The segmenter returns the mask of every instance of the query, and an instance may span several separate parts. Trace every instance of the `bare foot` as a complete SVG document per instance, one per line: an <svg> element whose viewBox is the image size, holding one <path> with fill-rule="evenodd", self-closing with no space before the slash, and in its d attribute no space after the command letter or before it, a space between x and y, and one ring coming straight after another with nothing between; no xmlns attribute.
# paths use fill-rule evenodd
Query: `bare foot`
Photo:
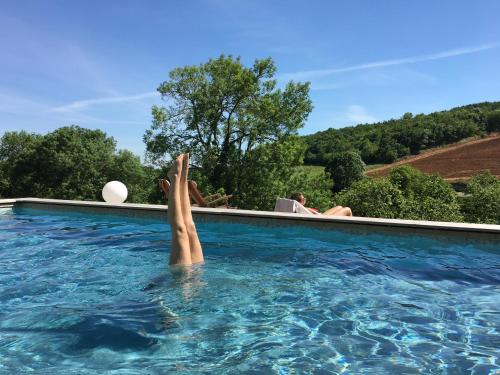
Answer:
<svg viewBox="0 0 500 375"><path fill-rule="evenodd" d="M167 173L167 175L171 181L177 177L182 170L182 166L184 154L180 154L175 160L170 169Z"/></svg>
<svg viewBox="0 0 500 375"><path fill-rule="evenodd" d="M181 181L186 182L188 177L189 167L189 153L187 153L180 156L183 156L182 162Z"/></svg>
<svg viewBox="0 0 500 375"><path fill-rule="evenodd" d="M164 179L160 179L159 183L160 187L164 193L166 198L167 199L168 199L170 187L170 184L168 180Z"/></svg>

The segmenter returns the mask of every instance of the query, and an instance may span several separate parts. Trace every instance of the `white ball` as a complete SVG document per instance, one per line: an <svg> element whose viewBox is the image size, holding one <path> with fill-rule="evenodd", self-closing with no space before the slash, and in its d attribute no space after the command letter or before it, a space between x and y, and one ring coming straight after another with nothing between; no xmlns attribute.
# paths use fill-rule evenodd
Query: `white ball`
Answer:
<svg viewBox="0 0 500 375"><path fill-rule="evenodd" d="M110 181L103 187L102 192L102 196L105 201L111 203L122 203L126 200L128 193L127 187L123 183L119 181Z"/></svg>

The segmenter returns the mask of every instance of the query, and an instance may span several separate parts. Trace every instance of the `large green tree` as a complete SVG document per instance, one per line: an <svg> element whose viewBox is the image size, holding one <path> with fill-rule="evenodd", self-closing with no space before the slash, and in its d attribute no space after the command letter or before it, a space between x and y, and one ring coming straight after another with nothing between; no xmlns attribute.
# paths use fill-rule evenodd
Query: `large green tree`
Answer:
<svg viewBox="0 0 500 375"><path fill-rule="evenodd" d="M115 141L100 130L91 130L73 126L60 128L40 138L34 147L25 152L14 166L11 175L11 180L13 191L18 196L29 196L66 199L89 199L98 200L100 191L107 181L106 172L112 162L112 158L115 148Z"/></svg>
<svg viewBox="0 0 500 375"><path fill-rule="evenodd" d="M153 124L144 137L149 158L152 162L162 164L181 152L187 151L191 153L193 164L206 179L207 184L214 189L222 188L228 193L235 194L240 207L262 207L262 203L245 201L240 197L263 193L274 185L282 183L288 166L301 164L302 156L292 151L300 147L298 141L294 136L303 124L312 109L308 83L289 82L284 88L278 88L277 81L273 77L276 69L272 59L256 60L251 67L244 66L238 57L221 56L198 66L187 66L175 69L169 73L169 79L161 84L158 90L168 105L152 107ZM247 177L260 175L268 176L265 180L260 178L252 182L261 184L259 191Z"/></svg>
<svg viewBox="0 0 500 375"><path fill-rule="evenodd" d="M120 180L127 186L129 193L127 202L158 202L161 197L156 181L160 175L156 169L142 166L139 158L126 149L115 153L115 140L99 130L86 129L76 126L69 126L60 128L43 136L22 132L9 132L4 134L0 140L0 197L33 197L65 199L101 200L101 190L105 183L111 180Z"/></svg>

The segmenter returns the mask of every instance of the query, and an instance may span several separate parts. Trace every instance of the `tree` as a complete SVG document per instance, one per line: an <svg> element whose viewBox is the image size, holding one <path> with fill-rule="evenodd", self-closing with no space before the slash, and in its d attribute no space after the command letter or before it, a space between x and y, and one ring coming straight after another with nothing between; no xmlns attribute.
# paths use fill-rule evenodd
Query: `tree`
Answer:
<svg viewBox="0 0 500 375"><path fill-rule="evenodd" d="M462 204L462 208L466 221L476 223L481 223L500 224L500 180L499 180L489 172L474 175L469 181L466 188L466 195L463 199Z"/></svg>
<svg viewBox="0 0 500 375"><path fill-rule="evenodd" d="M233 204L241 208L251 209L272 210L274 206L276 198L285 196L288 191L291 177L301 163L305 147L293 137L285 141L277 142L260 146L248 153L246 171L238 177L238 182L240 187L237 194L233 197Z"/></svg>
<svg viewBox="0 0 500 375"><path fill-rule="evenodd" d="M400 218L419 220L444 221L460 222L463 221L463 216L460 211L460 207L456 193L452 188L444 179L437 175L426 175L417 169L410 166L400 166L391 170L389 178L392 184L400 190L405 199L404 205L400 214Z"/></svg>
<svg viewBox="0 0 500 375"><path fill-rule="evenodd" d="M144 203L148 203L148 199L152 188L159 190L158 187L157 180L155 181L150 179L146 170L142 165L139 157L135 155L130 151L126 150L119 150L117 154L113 155L109 166L105 172L106 177L108 181L117 180L123 182L127 187L128 193L127 202Z"/></svg>
<svg viewBox="0 0 500 375"><path fill-rule="evenodd" d="M403 165L394 168L390 171L389 175L389 179L392 184L399 189L406 193L405 195L407 196L415 190L420 190L420 186L424 177L423 173L419 171L419 170L408 165Z"/></svg>
<svg viewBox="0 0 500 375"><path fill-rule="evenodd" d="M460 222L464 220L460 211L460 207L457 196L449 184L437 175L428 176L409 166L402 166L392 170L389 177L372 179L368 178L355 183L351 188L343 191L335 197L338 203L352 208L354 215L362 216L422 220Z"/></svg>
<svg viewBox="0 0 500 375"><path fill-rule="evenodd" d="M280 146L286 144L293 148L298 147L298 140L293 136L304 123L312 108L309 92L309 84L289 82L284 89L278 89L276 80L272 79L276 69L271 59L256 60L251 68L244 67L239 58L221 56L200 65L177 68L170 72L169 80L162 83L158 89L163 98L169 102L168 107L153 107L153 125L144 135L149 160L161 165L182 151L189 151L195 167L207 178L208 184L214 189L222 188L228 193L240 195L254 191L256 187L248 186L245 176L262 174L269 177L265 180L259 180L262 184L260 192L284 181L280 173L267 173L271 170L279 171L268 163L275 161L300 164L301 160L281 156L289 151ZM261 154L266 155L263 159L255 158ZM271 154L274 160L266 159ZM250 206L261 203L253 202ZM246 205L242 199L241 206Z"/></svg>
<svg viewBox="0 0 500 375"><path fill-rule="evenodd" d="M338 192L351 186L355 182L363 178L365 165L358 153L354 151L346 151L334 154L328 163L325 169L331 176L333 180L333 191Z"/></svg>
<svg viewBox="0 0 500 375"><path fill-rule="evenodd" d="M348 189L342 191L335 196L336 203L345 206L349 206L352 210L355 216L375 217L386 218L399 218L404 204L404 198L400 190L396 187L386 178L375 179L371 178L366 178L355 183Z"/></svg>
<svg viewBox="0 0 500 375"><path fill-rule="evenodd" d="M407 112L402 116L402 120L411 120L413 118L413 114L411 112Z"/></svg>
<svg viewBox="0 0 500 375"><path fill-rule="evenodd" d="M333 153L349 150L355 150L359 152L365 162L370 164L379 163L389 163L408 154L417 154L424 149L449 144L471 136L480 136L487 132L500 131L500 102L486 102L456 108L446 111L432 113L427 115L406 113L399 119L393 119L374 124L360 125L338 129L330 129L303 137L308 146L306 153L306 163L325 166Z"/></svg>
<svg viewBox="0 0 500 375"><path fill-rule="evenodd" d="M115 140L99 130L86 129L76 126L69 126L60 128L43 136L21 132L5 133L0 142L0 195L7 197L33 197L66 199L101 200L101 190L105 183L112 180L120 180L127 186L129 193L127 201L144 203L150 200L157 202L161 196L157 184L159 172L149 167L143 167L139 158L129 151L121 150L115 154Z"/></svg>
<svg viewBox="0 0 500 375"><path fill-rule="evenodd" d="M85 199L100 200L100 191L107 181L106 172L111 163L115 145L115 141L100 130L92 130L81 128L77 126L69 126L60 128L42 137L30 151L24 153L22 158L14 166L11 176L11 180L15 195L65 199Z"/></svg>
<svg viewBox="0 0 500 375"><path fill-rule="evenodd" d="M16 188L12 185L12 181L14 166L21 160L31 153L41 137L38 135L22 131L19 132L6 132L0 140L0 197L12 197L16 196L15 192Z"/></svg>
<svg viewBox="0 0 500 375"><path fill-rule="evenodd" d="M405 219L437 221L462 222L463 216L460 211L460 207L457 195L450 185L439 176L435 175L427 176L422 174L422 178L414 185L410 185L402 192L405 197L405 203L402 211L400 217Z"/></svg>
<svg viewBox="0 0 500 375"><path fill-rule="evenodd" d="M496 110L489 113L488 112L487 119L487 131L489 132L500 131L500 110Z"/></svg>

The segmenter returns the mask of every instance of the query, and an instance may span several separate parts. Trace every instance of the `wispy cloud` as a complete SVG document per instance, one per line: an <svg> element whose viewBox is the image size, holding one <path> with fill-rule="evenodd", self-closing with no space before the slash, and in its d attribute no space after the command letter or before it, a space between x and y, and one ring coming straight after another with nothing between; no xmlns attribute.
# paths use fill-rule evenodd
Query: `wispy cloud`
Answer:
<svg viewBox="0 0 500 375"><path fill-rule="evenodd" d="M347 112L345 116L348 121L355 124L366 123L373 123L377 121L378 120L374 117L368 114L364 107L363 107L359 105L351 105L349 106L348 107Z"/></svg>
<svg viewBox="0 0 500 375"><path fill-rule="evenodd" d="M45 110L46 106L43 104L34 100L20 96L14 93L0 92L0 113L11 114L19 114L29 112L39 112Z"/></svg>
<svg viewBox="0 0 500 375"><path fill-rule="evenodd" d="M99 105L113 103L118 103L139 101L140 100L159 96L157 92L149 92L140 94L125 96L118 96L104 97L82 100L75 101L65 105L55 107L50 110L56 112L73 112L83 110L89 107Z"/></svg>
<svg viewBox="0 0 500 375"><path fill-rule="evenodd" d="M329 83L313 82L311 86L311 90L321 91L324 90L333 90L341 88L342 86L336 83Z"/></svg>
<svg viewBox="0 0 500 375"><path fill-rule="evenodd" d="M490 43L477 46L454 49L431 54L410 57L377 61L338 68L314 70L310 70L291 73L286 73L281 75L281 79L306 80L337 74L349 72L380 68L384 67L415 63L436 60L476 53L487 50L493 49L499 47L500 43Z"/></svg>
<svg viewBox="0 0 500 375"><path fill-rule="evenodd" d="M72 123L87 126L94 126L97 124L124 124L135 125L144 124L143 122L118 119L114 118L104 118L92 116L78 111L54 111L54 108L42 102L37 101L27 97L20 96L15 93L0 92L0 115L18 115L29 116L36 115L38 119L42 115L49 123L56 124L68 124ZM141 97L139 94L137 97Z"/></svg>

